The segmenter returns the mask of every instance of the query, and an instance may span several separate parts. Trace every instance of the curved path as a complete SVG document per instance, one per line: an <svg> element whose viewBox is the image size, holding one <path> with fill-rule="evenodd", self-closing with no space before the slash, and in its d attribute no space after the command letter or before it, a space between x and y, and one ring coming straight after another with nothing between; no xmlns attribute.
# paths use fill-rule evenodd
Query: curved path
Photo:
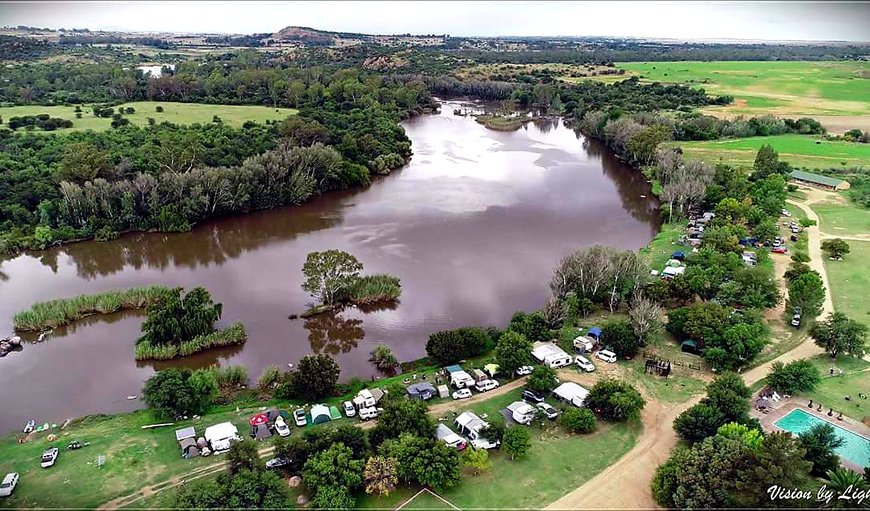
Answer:
<svg viewBox="0 0 870 511"><path fill-rule="evenodd" d="M672 426L673 421L677 416L700 400L699 396L687 402L675 405L664 404L649 400L642 413L643 430L634 448L612 465L578 488L549 505L546 509L649 509L658 507L651 494L650 486L656 467L666 460L678 440ZM774 362L786 362L819 354L823 351L808 337L800 345L769 362L758 366L742 374L747 384L751 386L766 376ZM822 315L826 315L834 310L821 249L821 236L817 227L807 229L810 267L821 275L826 292ZM820 226L819 216L806 203L788 200L792 204L800 208Z"/></svg>

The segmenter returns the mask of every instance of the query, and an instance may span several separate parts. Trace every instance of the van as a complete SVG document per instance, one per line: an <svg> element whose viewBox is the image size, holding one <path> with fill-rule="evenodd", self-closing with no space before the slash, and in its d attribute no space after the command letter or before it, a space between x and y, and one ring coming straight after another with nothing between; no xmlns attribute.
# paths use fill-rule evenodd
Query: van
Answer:
<svg viewBox="0 0 870 511"><path fill-rule="evenodd" d="M576 365L581 369L587 372L592 372L595 370L595 366L586 358L581 355L577 355L575 359Z"/></svg>
<svg viewBox="0 0 870 511"><path fill-rule="evenodd" d="M607 350L602 350L596 353L596 357L606 362L611 363L616 363L617 359L616 354L611 351Z"/></svg>
<svg viewBox="0 0 870 511"><path fill-rule="evenodd" d="M367 407L359 409L359 416L361 420L367 420L375 418L378 416L378 412L377 408L373 407Z"/></svg>

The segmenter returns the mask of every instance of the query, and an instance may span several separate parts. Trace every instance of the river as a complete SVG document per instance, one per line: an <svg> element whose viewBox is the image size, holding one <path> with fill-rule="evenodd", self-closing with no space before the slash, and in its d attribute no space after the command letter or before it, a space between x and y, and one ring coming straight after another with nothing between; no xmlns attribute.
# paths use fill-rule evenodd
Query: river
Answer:
<svg viewBox="0 0 870 511"><path fill-rule="evenodd" d="M267 365L285 366L312 352L334 355L342 369L342 378L375 376L368 354L378 342L388 344L401 361L425 356L425 343L431 332L469 325L505 325L514 311L540 308L547 298L550 272L559 259L575 249L599 243L632 250L644 246L659 229L657 205L643 176L618 160L602 146L553 121L531 123L516 132L490 131L468 117L455 116L449 102L439 114L420 116L404 122L415 153L410 164L362 190L332 193L300 206L219 219L199 225L187 234L137 233L109 242L84 242L0 261L0 335L11 333L13 314L37 301L142 285L205 286L224 307L220 326L242 319L250 336L245 346L215 350L170 363L136 363L132 354L142 318L137 312L89 318L0 359L0 433L18 429L28 420L55 422L85 414L118 412L144 406L125 396L141 394L142 383L159 367L245 364L253 382ZM399 305L373 310L352 309L308 320L287 320L288 314L302 312L311 300L301 288L301 267L308 252L332 248L350 251L364 264L366 273L387 272L401 277L403 292Z"/></svg>

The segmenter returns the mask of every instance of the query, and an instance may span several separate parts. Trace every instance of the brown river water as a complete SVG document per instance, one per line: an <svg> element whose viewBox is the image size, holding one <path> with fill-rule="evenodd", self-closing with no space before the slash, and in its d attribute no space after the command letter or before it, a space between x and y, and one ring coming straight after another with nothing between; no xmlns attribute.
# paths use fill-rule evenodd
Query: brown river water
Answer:
<svg viewBox="0 0 870 511"><path fill-rule="evenodd" d="M340 364L343 378L376 376L368 354L378 342L388 344L401 361L424 356L427 337L438 330L474 325L504 326L514 311L540 308L547 298L550 272L559 259L575 249L599 243L632 250L644 246L659 229L657 205L644 178L598 144L553 121L531 123L516 132L491 132L468 117L453 116L453 104L445 103L440 114L417 117L403 123L416 153L408 166L374 182L369 189L328 194L301 206L218 219L181 234L135 233L107 243L86 242L0 261L0 337L12 333L12 315L37 301L150 284L190 287L204 285L224 307L220 326L242 319L250 340L241 347L215 350L169 363L137 363L132 356L142 317L137 312L90 318L53 332L41 343L26 342L23 350L0 359L0 434L21 428L27 420L61 423L64 419L92 413L108 413L141 408L142 402L125 397L140 394L143 382L159 367L245 364L254 382L267 365L285 366L312 352L332 354ZM366 273L387 272L401 277L403 291L400 304L367 311L353 308L308 320L287 320L288 314L302 312L312 300L301 288L301 267L308 252L333 248L351 252L364 264Z"/></svg>

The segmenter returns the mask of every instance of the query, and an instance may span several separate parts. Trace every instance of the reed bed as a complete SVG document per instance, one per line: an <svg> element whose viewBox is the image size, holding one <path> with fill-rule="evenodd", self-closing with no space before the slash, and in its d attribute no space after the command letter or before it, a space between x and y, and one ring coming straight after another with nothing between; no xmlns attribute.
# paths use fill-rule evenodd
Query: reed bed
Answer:
<svg viewBox="0 0 870 511"><path fill-rule="evenodd" d="M349 290L349 301L357 305L393 301L398 299L401 293L401 288L400 279L394 276L385 274L378 274L374 275L359 277L354 284Z"/></svg>
<svg viewBox="0 0 870 511"><path fill-rule="evenodd" d="M198 336L193 339L176 344L166 345L152 345L146 341L138 341L135 348L135 360L166 360L191 355L207 349L242 344L248 339L242 322L237 322L228 328L204 335ZM226 375L230 378L236 378L240 375ZM243 378L247 381L247 373Z"/></svg>
<svg viewBox="0 0 870 511"><path fill-rule="evenodd" d="M81 295L71 298L59 299L33 304L30 310L20 312L14 315L13 320L14 328L19 331L42 331L65 325L94 314L107 314L132 309L142 309L153 303L170 290L163 286L155 285L127 289L122 291L112 291L91 295Z"/></svg>

